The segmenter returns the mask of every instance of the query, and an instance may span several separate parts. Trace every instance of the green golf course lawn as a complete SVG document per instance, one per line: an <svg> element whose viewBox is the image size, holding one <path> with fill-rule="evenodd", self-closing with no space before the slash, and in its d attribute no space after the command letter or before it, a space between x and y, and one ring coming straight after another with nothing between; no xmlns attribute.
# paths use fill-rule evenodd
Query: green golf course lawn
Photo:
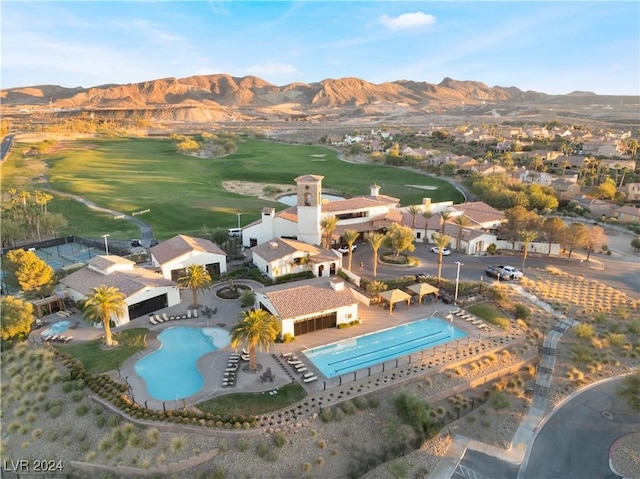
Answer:
<svg viewBox="0 0 640 479"><path fill-rule="evenodd" d="M339 160L333 150L324 147L291 145L248 139L240 143L236 152L224 158L206 159L187 156L177 152L174 142L167 139L126 138L81 140L64 143L55 153L39 157L49 165L47 176L53 189L81 196L100 206L127 213L151 209L139 218L151 224L157 238L164 239L179 233L195 234L204 226L210 229L220 226L225 228L237 225L237 213L241 213L242 225L258 219L263 206L287 207L282 204L226 191L221 182L232 180L262 183L294 184L293 178L306 174L324 175L323 187L352 196L369 194L369 186L375 182L381 186L381 193L400 198L403 205L421 203L423 197L430 196L433 202L451 200L457 203L463 201L463 197L454 187L443 181L403 169L369 164L351 164ZM118 221L116 226L112 217L91 211L80 205L70 205L68 200L57 199L51 202L49 210L62 212L67 217L72 234L91 236L103 234L110 223L117 237L127 238L137 230ZM406 185L436 186L434 190L411 188ZM6 162L23 161L13 154Z"/></svg>

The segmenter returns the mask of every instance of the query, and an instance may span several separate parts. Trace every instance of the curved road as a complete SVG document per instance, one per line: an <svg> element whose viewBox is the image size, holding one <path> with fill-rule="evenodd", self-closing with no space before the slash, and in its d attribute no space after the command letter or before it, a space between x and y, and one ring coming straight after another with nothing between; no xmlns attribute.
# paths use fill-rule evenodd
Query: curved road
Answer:
<svg viewBox="0 0 640 479"><path fill-rule="evenodd" d="M567 479L583 479L588 478L611 479L619 478L609 468L609 449L617 439L629 433L640 432L640 417L630 409L627 403L616 395L615 390L621 385L623 377L610 381L604 382L582 392L565 403L551 415L535 438L528 458L522 466L518 479L562 478Z"/></svg>

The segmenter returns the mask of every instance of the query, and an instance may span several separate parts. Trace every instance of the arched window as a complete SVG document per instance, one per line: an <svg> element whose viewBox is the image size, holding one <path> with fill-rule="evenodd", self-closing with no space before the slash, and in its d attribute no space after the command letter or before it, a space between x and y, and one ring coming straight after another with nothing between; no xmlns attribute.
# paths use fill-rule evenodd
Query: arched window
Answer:
<svg viewBox="0 0 640 479"><path fill-rule="evenodd" d="M307 192L305 193L304 194L304 206L311 206L311 193Z"/></svg>

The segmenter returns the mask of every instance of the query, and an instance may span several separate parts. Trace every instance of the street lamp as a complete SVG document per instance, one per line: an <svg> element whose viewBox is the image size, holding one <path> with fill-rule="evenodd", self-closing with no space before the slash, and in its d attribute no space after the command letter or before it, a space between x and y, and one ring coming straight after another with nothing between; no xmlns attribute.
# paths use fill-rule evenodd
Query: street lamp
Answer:
<svg viewBox="0 0 640 479"><path fill-rule="evenodd" d="M460 267L464 265L465 264L459 261L454 261L457 266L456 284L455 287L454 304L457 304L458 293L459 279L460 271Z"/></svg>
<svg viewBox="0 0 640 479"><path fill-rule="evenodd" d="M107 238L111 235L107 234L102 235L102 236L104 239L105 249L106 255L109 255L108 245Z"/></svg>
<svg viewBox="0 0 640 479"><path fill-rule="evenodd" d="M240 218L242 214L243 213L237 213L238 221L238 229L242 228L241 227Z"/></svg>

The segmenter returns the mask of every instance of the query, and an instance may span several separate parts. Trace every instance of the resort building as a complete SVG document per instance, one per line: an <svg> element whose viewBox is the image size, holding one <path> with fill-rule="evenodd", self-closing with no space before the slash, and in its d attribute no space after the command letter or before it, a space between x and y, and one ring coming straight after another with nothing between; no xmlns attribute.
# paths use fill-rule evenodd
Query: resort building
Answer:
<svg viewBox="0 0 640 479"><path fill-rule="evenodd" d="M150 248L151 261L154 267L159 268L163 277L176 282L189 265L202 265L211 276L217 276L227 272L226 253L210 240L182 235L178 235Z"/></svg>
<svg viewBox="0 0 640 479"><path fill-rule="evenodd" d="M253 263L263 275L275 280L279 277L307 272L311 272L317 277L324 277L336 274L342 264L342 255L333 249L329 251L303 242L286 238L275 238L251 249Z"/></svg>
<svg viewBox="0 0 640 479"><path fill-rule="evenodd" d="M358 319L358 303L350 288L346 287L342 279L334 277L332 278L317 278L298 282L293 286L289 284L277 285L255 290L255 307L268 311L276 317L281 328L281 336L287 335L296 336L324 329L336 327L344 323L349 323Z"/></svg>
<svg viewBox="0 0 640 479"><path fill-rule="evenodd" d="M62 295L67 296L76 301L84 300L92 293L92 289L101 286L112 286L118 288L124 295L128 309L121 318L112 318L116 326L127 323L131 320L157 310L176 305L180 303L180 294L175 282L162 277L159 273L146 269L137 267L134 262L115 255L102 255L90 259L85 267L61 279L59 285Z"/></svg>

